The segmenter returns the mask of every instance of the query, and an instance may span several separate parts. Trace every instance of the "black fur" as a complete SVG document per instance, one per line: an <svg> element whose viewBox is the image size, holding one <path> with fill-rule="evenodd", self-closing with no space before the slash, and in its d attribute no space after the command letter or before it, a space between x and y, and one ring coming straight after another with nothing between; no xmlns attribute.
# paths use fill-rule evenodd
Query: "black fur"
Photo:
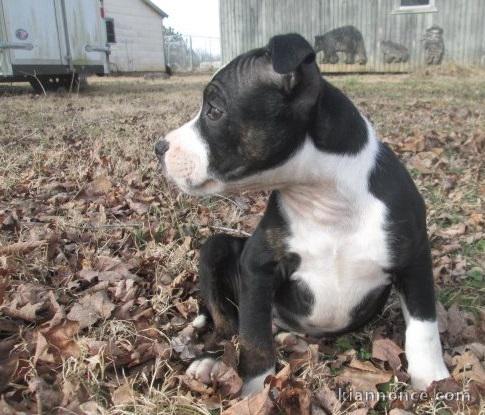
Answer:
<svg viewBox="0 0 485 415"><path fill-rule="evenodd" d="M312 63L315 58L315 53L307 41L297 34L289 34L275 36L271 39L268 45L268 49L272 58L272 65L274 70L278 73L283 74L287 74L296 70L303 62Z"/></svg>

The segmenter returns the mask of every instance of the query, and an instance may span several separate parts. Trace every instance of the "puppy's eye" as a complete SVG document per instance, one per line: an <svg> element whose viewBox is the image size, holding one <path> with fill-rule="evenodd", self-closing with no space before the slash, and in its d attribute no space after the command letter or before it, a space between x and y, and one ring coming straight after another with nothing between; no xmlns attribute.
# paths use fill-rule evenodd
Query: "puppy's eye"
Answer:
<svg viewBox="0 0 485 415"><path fill-rule="evenodd" d="M209 104L209 109L208 107L207 114L208 118L212 120L212 121L216 121L220 119L222 117L223 113L222 111L215 107Z"/></svg>

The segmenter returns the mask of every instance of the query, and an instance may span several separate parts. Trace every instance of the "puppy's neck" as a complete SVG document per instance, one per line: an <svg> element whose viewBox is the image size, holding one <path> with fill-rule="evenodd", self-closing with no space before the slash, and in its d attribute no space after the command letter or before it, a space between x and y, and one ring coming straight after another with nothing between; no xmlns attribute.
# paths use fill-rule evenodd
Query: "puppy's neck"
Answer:
<svg viewBox="0 0 485 415"><path fill-rule="evenodd" d="M336 183L331 181L322 183L307 185L289 186L279 191L279 200L280 206L286 214L301 222L311 222L319 225L330 226L346 226L353 222L355 206L352 202L352 198L348 197L338 189Z"/></svg>
<svg viewBox="0 0 485 415"><path fill-rule="evenodd" d="M312 137L308 136L303 145L290 161L286 165L281 167L281 177L286 177L285 185L278 187L281 206L293 216L309 219L325 225L338 224L338 226L349 226L363 209L371 196L369 192L369 177L374 166L379 148L379 144L372 127L366 119L362 117L366 130L365 144L356 154L342 154L320 150Z"/></svg>

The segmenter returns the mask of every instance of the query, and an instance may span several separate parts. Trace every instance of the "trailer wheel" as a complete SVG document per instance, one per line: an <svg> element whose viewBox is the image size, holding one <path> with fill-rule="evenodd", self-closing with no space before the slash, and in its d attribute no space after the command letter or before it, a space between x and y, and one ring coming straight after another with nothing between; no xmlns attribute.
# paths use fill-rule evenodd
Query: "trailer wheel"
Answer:
<svg viewBox="0 0 485 415"><path fill-rule="evenodd" d="M30 78L30 83L34 90L38 94L42 94L45 92L57 92L59 88L63 88L68 91L76 92L85 89L87 86L86 76L77 74L68 74L66 75L44 75Z"/></svg>
<svg viewBox="0 0 485 415"><path fill-rule="evenodd" d="M30 83L33 88L35 92L41 94L45 92L54 92L58 90L62 86L63 76L61 75L55 75L49 76L41 75L43 76L38 76L30 78Z"/></svg>

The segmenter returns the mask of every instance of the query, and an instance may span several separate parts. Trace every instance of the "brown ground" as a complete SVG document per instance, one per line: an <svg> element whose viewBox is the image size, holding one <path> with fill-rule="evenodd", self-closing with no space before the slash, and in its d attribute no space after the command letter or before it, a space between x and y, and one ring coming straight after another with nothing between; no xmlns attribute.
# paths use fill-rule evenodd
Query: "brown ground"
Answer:
<svg viewBox="0 0 485 415"><path fill-rule="evenodd" d="M189 325L197 313L198 302L196 265L200 243L210 234L231 229L236 233L252 231L264 207L265 197L257 194L191 198L168 186L158 171L152 150L155 139L189 119L197 109L206 76L176 77L166 81L128 78L92 78L87 93L34 96L27 86L0 86L0 259L0 413L107 413L218 414L221 398L228 414L263 413L308 414L339 413L398 413L398 408L418 413L485 413L485 403L479 399L485 388L484 357L485 353L484 268L483 157L485 133L485 76L481 73L461 72L390 76L349 76L332 78L372 120L384 141L389 142L409 167L427 202L443 342L453 378L434 386L436 390L466 392L466 399L405 401L397 399L390 401L338 402L335 395L338 386L345 390L409 391L402 348L403 322L395 298L388 303L384 315L363 331L334 339L305 341L284 333L277 336L279 367L292 364L271 381L271 387L249 402L230 401L241 382L229 364L209 389L182 376L189 361L202 351L204 336ZM225 348L226 361L234 360L236 353L229 343ZM272 409L256 412L261 405Z"/></svg>

